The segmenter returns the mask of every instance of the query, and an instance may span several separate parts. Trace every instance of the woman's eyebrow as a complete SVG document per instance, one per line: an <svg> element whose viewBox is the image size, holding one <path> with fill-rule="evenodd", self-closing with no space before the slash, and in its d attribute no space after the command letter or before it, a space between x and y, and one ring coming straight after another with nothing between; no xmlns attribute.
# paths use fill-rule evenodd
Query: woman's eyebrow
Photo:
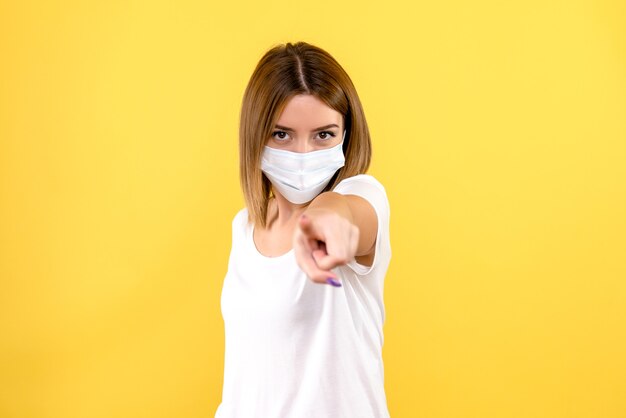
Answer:
<svg viewBox="0 0 626 418"><path fill-rule="evenodd" d="M339 126L335 124L330 124L315 129L312 131L318 131L326 129L333 127L339 128ZM277 129L281 129L285 131L295 132L294 131L294 130L288 127L283 126L279 125L275 125L276 130Z"/></svg>

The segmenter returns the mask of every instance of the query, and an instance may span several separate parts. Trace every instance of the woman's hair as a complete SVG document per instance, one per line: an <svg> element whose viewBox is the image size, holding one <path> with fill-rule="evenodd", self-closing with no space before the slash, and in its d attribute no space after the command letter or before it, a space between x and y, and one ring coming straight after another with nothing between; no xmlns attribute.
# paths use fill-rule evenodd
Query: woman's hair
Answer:
<svg viewBox="0 0 626 418"><path fill-rule="evenodd" d="M338 170L321 193L332 190L341 180L367 172L371 158L371 140L363 109L355 88L347 73L331 55L322 49L305 42L279 44L265 53L257 65L244 93L241 110L239 136L240 181L250 221L265 228L269 201L271 197L271 183L261 170L261 161L262 153L287 102L294 96L300 94L311 94L336 111L343 115L346 134L343 145L345 165Z"/></svg>

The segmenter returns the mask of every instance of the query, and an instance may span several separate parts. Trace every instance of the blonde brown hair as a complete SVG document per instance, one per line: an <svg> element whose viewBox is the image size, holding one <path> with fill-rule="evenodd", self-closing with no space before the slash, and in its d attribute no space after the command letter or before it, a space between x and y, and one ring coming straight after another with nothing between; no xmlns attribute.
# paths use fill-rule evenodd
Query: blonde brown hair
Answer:
<svg viewBox="0 0 626 418"><path fill-rule="evenodd" d="M349 76L336 60L328 53L320 48L304 42L279 44L266 52L258 63L245 90L242 103L239 134L240 182L249 215L249 221L265 227L269 201L271 197L271 184L260 168L261 157L266 141L270 138L276 123L288 101L294 96L300 94L311 94L336 111L343 115L346 132L343 147L345 158L345 165L336 172L325 189L321 193L332 190L341 180L367 172L371 158L371 140L364 112L356 90Z"/></svg>

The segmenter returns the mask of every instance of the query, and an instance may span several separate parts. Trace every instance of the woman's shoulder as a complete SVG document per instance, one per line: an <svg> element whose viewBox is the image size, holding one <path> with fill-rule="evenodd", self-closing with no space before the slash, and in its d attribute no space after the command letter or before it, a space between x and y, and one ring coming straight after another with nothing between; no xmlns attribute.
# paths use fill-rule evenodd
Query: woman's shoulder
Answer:
<svg viewBox="0 0 626 418"><path fill-rule="evenodd" d="M232 219L232 225L233 229L238 228L245 227L248 222L248 211L247 207L243 207L236 212Z"/></svg>
<svg viewBox="0 0 626 418"><path fill-rule="evenodd" d="M378 179L370 174L357 174L357 175L343 179L333 188L333 191L342 194L365 194L370 196L375 195L380 199L387 200L387 193L384 186L382 184Z"/></svg>
<svg viewBox="0 0 626 418"><path fill-rule="evenodd" d="M377 189L386 195L386 190L382 183L374 176L370 174L364 173L348 177L340 181L333 189L333 191L341 192L342 190L346 190L355 188L361 188L363 187L370 188L372 187Z"/></svg>
<svg viewBox="0 0 626 418"><path fill-rule="evenodd" d="M333 189L334 192L346 195L357 195L368 201L382 218L387 219L390 211L390 205L386 190L380 181L375 177L369 174L360 174L344 179L337 184Z"/></svg>

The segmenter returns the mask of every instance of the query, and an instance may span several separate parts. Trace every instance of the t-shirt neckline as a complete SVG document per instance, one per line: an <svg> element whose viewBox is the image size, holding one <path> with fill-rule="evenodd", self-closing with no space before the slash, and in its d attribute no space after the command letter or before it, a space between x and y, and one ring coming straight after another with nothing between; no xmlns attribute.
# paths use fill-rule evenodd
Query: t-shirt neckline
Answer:
<svg viewBox="0 0 626 418"><path fill-rule="evenodd" d="M256 246L256 244L254 241L254 222L248 227L248 241L250 244L252 251L260 258L266 260L272 261L277 260L281 260L287 257L295 251L293 247L287 252L277 256L267 256L261 253Z"/></svg>

